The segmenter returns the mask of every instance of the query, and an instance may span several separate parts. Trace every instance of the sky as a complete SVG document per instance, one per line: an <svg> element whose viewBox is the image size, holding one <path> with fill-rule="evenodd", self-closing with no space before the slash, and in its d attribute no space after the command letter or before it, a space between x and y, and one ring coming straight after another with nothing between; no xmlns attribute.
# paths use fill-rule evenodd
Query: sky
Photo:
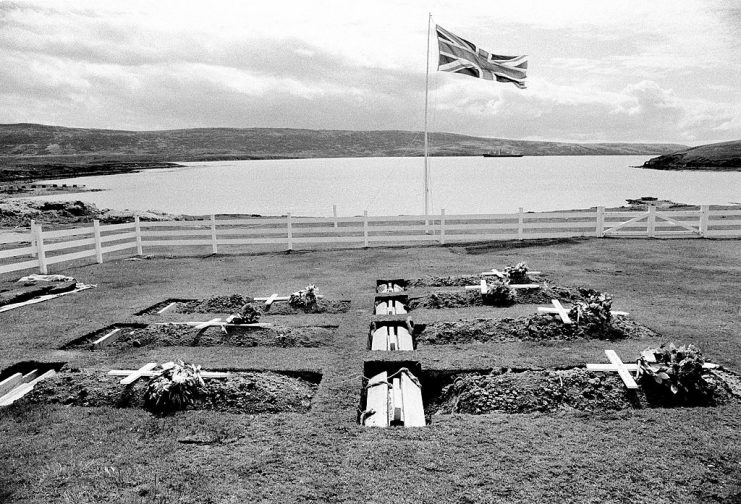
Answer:
<svg viewBox="0 0 741 504"><path fill-rule="evenodd" d="M693 145L741 139L741 2L734 0L519 0L508 2L454 0L230 1L104 0L0 1L0 123L29 122L73 127L142 130L206 127L263 127L370 130L424 130L428 14L432 15L429 64L429 131L527 140L665 142ZM495 54L529 56L527 89L437 70L435 23Z"/></svg>

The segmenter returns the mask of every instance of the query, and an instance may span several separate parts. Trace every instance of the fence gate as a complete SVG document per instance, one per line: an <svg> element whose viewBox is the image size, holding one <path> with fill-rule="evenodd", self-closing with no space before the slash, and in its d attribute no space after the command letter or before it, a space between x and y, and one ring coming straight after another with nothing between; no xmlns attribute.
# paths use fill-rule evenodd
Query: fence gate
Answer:
<svg viewBox="0 0 741 504"><path fill-rule="evenodd" d="M659 212L652 206L645 211L626 221L618 223L612 222L606 223L602 232L602 236L617 236L678 237L690 235L703 236L707 226L707 211L705 207L698 211L671 211ZM636 230L636 225L645 220L646 224L645 230Z"/></svg>

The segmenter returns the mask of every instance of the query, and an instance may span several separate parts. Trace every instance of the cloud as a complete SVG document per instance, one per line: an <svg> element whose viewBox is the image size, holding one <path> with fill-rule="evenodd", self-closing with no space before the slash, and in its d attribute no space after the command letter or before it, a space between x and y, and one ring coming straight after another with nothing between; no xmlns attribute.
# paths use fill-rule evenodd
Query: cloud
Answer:
<svg viewBox="0 0 741 504"><path fill-rule="evenodd" d="M217 126L420 130L423 126L427 6L412 1L344 2L337 0L304 3L276 0L269 2L214 1L206 8L202 2L170 1L38 0L0 4L0 116L0 122L45 122L72 126L144 129ZM430 101L431 129L465 134L534 139L656 141L722 140L741 137L738 51L732 51L740 36L731 29L738 10L720 0L667 0L612 2L523 0L491 12L487 1L432 0L435 21L493 51L531 54L529 90L436 72L432 66Z"/></svg>

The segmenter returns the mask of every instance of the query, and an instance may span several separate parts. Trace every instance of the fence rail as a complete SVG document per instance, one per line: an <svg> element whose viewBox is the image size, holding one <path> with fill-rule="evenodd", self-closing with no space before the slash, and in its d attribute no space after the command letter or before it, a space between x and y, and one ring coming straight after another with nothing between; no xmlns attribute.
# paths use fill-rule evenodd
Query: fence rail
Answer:
<svg viewBox="0 0 741 504"><path fill-rule="evenodd" d="M447 215L443 209L440 214L425 216L370 216L366 213L355 217L297 218L290 214L280 218L236 218L211 216L202 220L142 222L137 218L131 223L102 225L97 220L89 227L49 231L32 222L30 232L0 236L0 274L36 268L47 274L49 265L92 257L99 263L103 262L104 254L135 249L137 255L157 247L209 247L212 253L218 253L220 247L285 247L288 251L301 246L367 247L386 244L436 242L440 244L492 240L514 240L580 237L638 237L661 238L713 237L726 238L741 237L741 207L713 207L705 205L696 210L658 210L652 206L645 211L607 211L602 207L588 211L548 212L534 213L520 211L509 214L475 214Z"/></svg>

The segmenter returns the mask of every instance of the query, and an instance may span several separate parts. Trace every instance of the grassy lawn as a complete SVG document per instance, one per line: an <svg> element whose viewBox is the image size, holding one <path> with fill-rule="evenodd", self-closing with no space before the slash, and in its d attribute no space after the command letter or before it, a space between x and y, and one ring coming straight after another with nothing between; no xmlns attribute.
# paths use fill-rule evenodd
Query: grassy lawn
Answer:
<svg viewBox="0 0 741 504"><path fill-rule="evenodd" d="M60 270L98 288L0 314L0 370L22 361L64 362L72 368L109 369L137 368L147 362L183 359L211 370L315 371L323 374L309 412L253 415L191 410L160 419L141 409L30 404L24 401L0 410L0 502L302 503L307 502L422 503L622 502L629 503L741 502L741 401L716 407L635 409L596 413L574 411L524 414L436 415L425 429L370 429L357 424L364 360L413 360L429 371L481 370L496 368L556 368L606 361L603 349L612 348L626 361L633 361L644 348L668 341L698 344L708 359L741 373L741 321L737 289L741 282L741 247L739 241L590 239L537 243L497 243L465 246L338 250L112 261ZM589 287L613 294L613 305L662 336L643 339L489 343L426 346L417 351L384 355L366 350L376 279L473 274L524 260L554 284ZM169 298L202 298L239 293L252 296L285 295L313 282L327 298L352 301L348 313L264 316L261 321L287 325L339 324L330 345L314 348L238 347L157 347L59 350L64 344L114 323L171 320L204 320L223 315L182 314L135 316L136 312ZM532 314L536 305L519 304L507 308L475 307L412 311L414 321L509 317Z"/></svg>

